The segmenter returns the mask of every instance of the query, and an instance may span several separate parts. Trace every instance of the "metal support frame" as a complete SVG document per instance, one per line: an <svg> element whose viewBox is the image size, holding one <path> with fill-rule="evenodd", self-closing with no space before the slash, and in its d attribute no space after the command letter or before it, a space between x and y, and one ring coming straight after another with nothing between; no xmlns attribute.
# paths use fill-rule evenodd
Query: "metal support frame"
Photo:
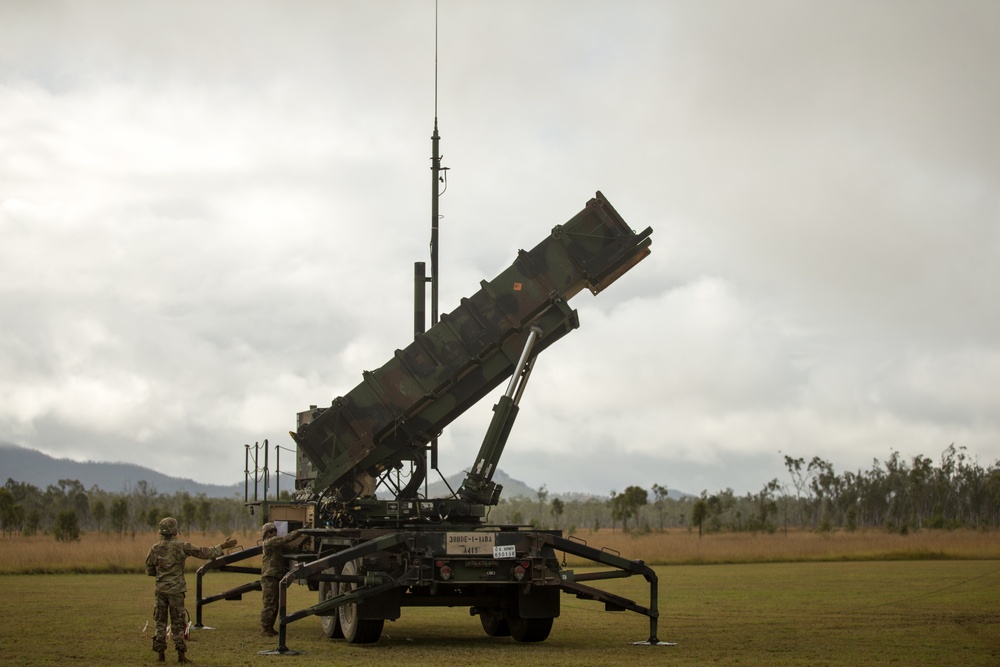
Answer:
<svg viewBox="0 0 1000 667"><path fill-rule="evenodd" d="M415 562L399 576L376 572L363 575L326 574L330 570L338 571L347 562L377 553L401 548L415 550L420 531L394 531L297 564L281 580L279 586L278 645L274 650L260 651L260 655L298 655L288 645L288 625L312 615L327 615L342 605L354 603L396 588L406 588L418 582L421 575L419 565ZM671 646L676 644L658 640L658 578L654 570L640 560L630 560L610 551L591 547L581 540L562 537L555 533L542 531L526 531L521 533L522 543L531 542L533 554L546 546L615 569L577 574L561 570L559 585L561 591L583 600L590 600L603 603L606 611L630 611L649 617L649 638L632 644L655 646ZM215 601L238 599L240 594L260 589L259 581L251 582L209 597L203 597L202 576L210 571L239 572L259 575L259 568L235 567L230 564L261 554L262 547L256 546L208 562L198 570L197 591L197 627L202 627L202 607ZM357 584L356 588L308 607L289 613L287 606L287 592L292 583L319 582L347 582ZM645 606L626 598L583 583L611 579L626 578L640 574L649 584L649 603ZM328 531L321 529L306 529L314 538L329 535Z"/></svg>
<svg viewBox="0 0 1000 667"><path fill-rule="evenodd" d="M229 600L238 599L242 593L261 589L259 579L261 572L260 568L240 566L231 566L230 564L248 559L262 554L263 548L260 544L256 546L230 553L207 562L197 570L196 579L196 591L197 599L195 628L204 628L202 621L202 610L203 606L219 600ZM247 574L256 574L259 580L254 584L250 584L232 589L221 594L213 596L207 598L203 596L203 576L210 571L231 572Z"/></svg>
<svg viewBox="0 0 1000 667"><path fill-rule="evenodd" d="M660 641L657 636L658 608L658 578L654 570L642 561L626 559L618 555L591 547L580 541L568 539L542 532L541 540L557 550L617 568L619 571L588 573L574 576L574 581L563 581L560 587L565 592L574 594L581 599L593 600L605 603L606 610L627 610L646 615L649 619L649 638L645 641L634 643L638 645L676 645L673 643ZM643 607L630 600L599 589L577 583L582 581L629 577L634 574L641 574L650 585L650 602L648 607Z"/></svg>
<svg viewBox="0 0 1000 667"><path fill-rule="evenodd" d="M350 593L341 595L289 615L287 613L287 589L295 580L304 580L350 561L403 543L409 535L402 533L391 533L320 558L308 563L301 563L286 574L279 583L279 610L278 647L273 650L279 654L290 654L286 641L288 624L314 614L385 591L400 585L394 578L374 587L355 589ZM273 654L273 652L261 652L261 654Z"/></svg>

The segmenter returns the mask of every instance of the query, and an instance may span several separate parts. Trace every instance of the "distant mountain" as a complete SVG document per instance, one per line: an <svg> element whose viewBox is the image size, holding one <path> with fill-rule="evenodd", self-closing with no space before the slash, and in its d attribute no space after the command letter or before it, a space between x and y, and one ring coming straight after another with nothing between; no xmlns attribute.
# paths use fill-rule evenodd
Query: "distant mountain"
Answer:
<svg viewBox="0 0 1000 667"><path fill-rule="evenodd" d="M159 493L171 495L180 491L193 495L203 494L208 497L243 497L244 485L241 481L228 486L199 483L189 479L171 477L144 467L127 463L79 462L68 459L57 459L35 450L0 441L0 486L9 478L19 482L31 484L43 490L49 485L56 485L60 479L78 480L86 489L96 486L107 492L119 492L127 487L134 488L139 481L144 481ZM537 491L521 481L512 478L499 468L492 479L503 486L501 497L507 499L521 497L537 500ZM428 488L428 498L439 498L451 496L448 486L457 492L467 472L460 471L446 478L448 485L438 477ZM559 498L566 502L587 500L591 498L606 499L606 497L585 493L549 493L550 498ZM691 496L687 493L670 489L668 495L675 499Z"/></svg>
<svg viewBox="0 0 1000 667"><path fill-rule="evenodd" d="M242 496L244 489L243 482L228 486L198 483L193 480L171 477L144 467L128 463L79 462L64 458L56 459L38 451L5 442L0 442L0 485L8 479L33 485L43 490L50 485L56 485L60 479L78 480L86 489L96 486L105 491L118 493L127 487L134 488L141 480L159 493L170 495L179 492L186 492L194 496L200 494L210 497L225 497Z"/></svg>

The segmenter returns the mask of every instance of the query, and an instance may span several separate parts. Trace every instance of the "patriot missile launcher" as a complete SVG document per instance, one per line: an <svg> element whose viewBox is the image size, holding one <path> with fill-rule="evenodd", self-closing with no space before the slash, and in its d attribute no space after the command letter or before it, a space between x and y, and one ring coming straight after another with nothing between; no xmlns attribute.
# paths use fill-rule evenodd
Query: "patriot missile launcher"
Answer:
<svg viewBox="0 0 1000 667"><path fill-rule="evenodd" d="M288 555L293 567L281 583L277 654L295 653L286 645L289 625L308 616L318 616L326 636L359 644L379 641L385 620L396 620L405 606L467 606L489 636L509 636L520 642L545 641L560 610L561 592L602 603L608 611L632 611L649 617L649 638L639 644L657 644L658 584L655 572L644 564L563 536L561 531L488 523L489 508L497 504L503 488L492 480L520 407L528 379L539 355L581 324L568 300L585 289L597 295L650 254L652 228L635 233L600 191L577 214L555 228L531 250L518 252L511 265L423 332L376 370L364 371L360 384L323 407L311 406L299 413L293 437L297 452L295 497L293 501L246 500L251 507L286 530L300 530L310 537L298 553ZM446 497L426 497L427 468L436 468L435 439L449 424L507 381L493 411L493 417L461 486ZM203 606L219 600L234 599L261 586L255 581L213 596L203 596L203 574L213 570L254 573L254 568L235 564L261 554L259 545L210 561L198 573L197 627L202 625ZM583 582L642 575L650 585L650 601L645 606ZM287 590L295 582L318 593L316 604L296 611L287 609ZM575 573L561 565L556 552L574 555L610 570Z"/></svg>

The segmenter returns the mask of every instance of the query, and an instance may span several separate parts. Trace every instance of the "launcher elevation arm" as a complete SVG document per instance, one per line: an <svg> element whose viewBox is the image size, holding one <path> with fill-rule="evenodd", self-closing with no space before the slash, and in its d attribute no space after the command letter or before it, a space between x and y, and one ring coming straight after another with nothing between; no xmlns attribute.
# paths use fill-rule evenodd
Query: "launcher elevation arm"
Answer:
<svg viewBox="0 0 1000 667"><path fill-rule="evenodd" d="M494 505L498 503L502 486L491 481L508 438L519 409L518 405L536 358L529 356L532 348L542 332L538 326L532 326L520 358L505 393L493 408L494 414L473 468L467 475L459 492L459 496L467 502Z"/></svg>

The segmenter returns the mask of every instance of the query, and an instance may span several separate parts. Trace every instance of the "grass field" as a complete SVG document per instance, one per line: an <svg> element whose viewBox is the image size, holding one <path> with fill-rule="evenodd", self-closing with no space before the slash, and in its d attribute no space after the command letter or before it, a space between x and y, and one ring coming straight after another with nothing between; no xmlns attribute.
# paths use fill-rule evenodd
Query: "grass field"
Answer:
<svg viewBox="0 0 1000 667"><path fill-rule="evenodd" d="M584 665L902 665L1000 665L1000 561L987 561L909 561L773 563L705 566L663 566L656 568L660 579L659 639L678 643L670 647L633 646L630 642L648 638L648 619L637 614L604 612L600 606L563 595L563 611L546 643L526 644L486 636L467 609L404 608L401 620L387 624L381 642L372 646L353 646L323 637L316 619L308 618L288 626L288 647L302 653L296 656L260 656L258 651L274 648L277 642L257 635L258 594L205 607L204 622L218 629L193 631L188 653L199 665L435 665L543 665L573 667ZM151 619L152 581L143 575L17 575L1 577L0 657L8 665L154 664L155 657L141 629ZM642 579L612 581L614 591L644 600L647 587ZM205 579L211 593L245 581L245 576L218 573ZM292 586L291 602L302 607L314 601L306 587ZM195 612L189 595L188 610Z"/></svg>
<svg viewBox="0 0 1000 667"><path fill-rule="evenodd" d="M701 539L686 532L633 536L607 532L581 535L591 544L658 564L660 613L658 637L677 646L645 647L630 645L649 636L649 619L636 614L603 612L603 606L563 595L561 613L547 642L521 645L507 638L488 638L467 609L404 608L401 620L387 623L379 644L356 647L324 638L315 617L288 625L288 644L299 656L260 656L258 652L276 647L276 641L258 636L259 593L205 607L204 622L214 630L194 630L189 654L199 665L399 665L543 665L574 667L589 665L959 665L966 667L1000 665L1000 538L997 533L924 531L906 536L872 533L737 535L707 535ZM156 664L142 628L152 620L152 579L138 573L153 535L130 539L84 537L79 543L61 544L47 537L0 541L0 632L0 661L9 665ZM640 577L606 582L601 586L646 604L649 586ZM206 578L206 595L249 581L250 575L213 573ZM290 612L312 604L316 595L301 585L290 588ZM224 536L181 536L200 545L218 543ZM193 617L195 575L191 573L187 606Z"/></svg>

